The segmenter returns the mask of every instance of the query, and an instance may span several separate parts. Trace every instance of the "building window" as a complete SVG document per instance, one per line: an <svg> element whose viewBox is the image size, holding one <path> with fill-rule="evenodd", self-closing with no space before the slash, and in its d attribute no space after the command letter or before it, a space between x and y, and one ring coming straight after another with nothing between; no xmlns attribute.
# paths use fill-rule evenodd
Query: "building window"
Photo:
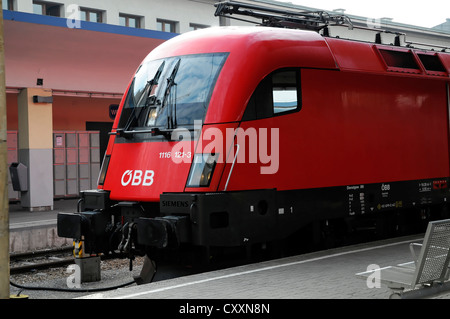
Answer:
<svg viewBox="0 0 450 319"><path fill-rule="evenodd" d="M122 26L138 28L141 28L141 19L142 17L124 14L119 14L119 24Z"/></svg>
<svg viewBox="0 0 450 319"><path fill-rule="evenodd" d="M3 0L2 3L2 9L5 10L14 10L14 0Z"/></svg>
<svg viewBox="0 0 450 319"><path fill-rule="evenodd" d="M192 23L190 23L189 27L191 31L202 29L210 27L211 26L198 24Z"/></svg>
<svg viewBox="0 0 450 319"><path fill-rule="evenodd" d="M33 1L33 13L37 14L44 15L59 17L61 16L61 6L60 4L36 1Z"/></svg>
<svg viewBox="0 0 450 319"><path fill-rule="evenodd" d="M80 8L80 19L84 21L92 22L103 23L103 12L99 10L97 10L86 8Z"/></svg>
<svg viewBox="0 0 450 319"><path fill-rule="evenodd" d="M157 29L158 31L169 32L175 33L176 32L177 22L173 21L157 19Z"/></svg>

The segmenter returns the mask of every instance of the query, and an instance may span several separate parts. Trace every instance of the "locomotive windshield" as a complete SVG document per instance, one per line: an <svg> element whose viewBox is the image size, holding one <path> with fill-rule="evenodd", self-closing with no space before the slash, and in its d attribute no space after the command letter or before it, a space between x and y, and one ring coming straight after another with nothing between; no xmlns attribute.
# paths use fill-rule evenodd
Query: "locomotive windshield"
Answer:
<svg viewBox="0 0 450 319"><path fill-rule="evenodd" d="M119 123L119 128L128 131L137 128L149 128L172 129L181 126L193 126L195 120L203 120L205 116L214 85L227 56L225 53L190 55L173 57L157 60L147 61L142 64L136 73L127 94Z"/></svg>

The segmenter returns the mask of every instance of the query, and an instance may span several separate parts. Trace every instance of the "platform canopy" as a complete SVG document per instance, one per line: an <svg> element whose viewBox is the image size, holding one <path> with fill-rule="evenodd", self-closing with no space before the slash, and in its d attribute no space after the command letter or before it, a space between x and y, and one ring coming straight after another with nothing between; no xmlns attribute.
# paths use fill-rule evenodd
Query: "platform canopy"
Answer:
<svg viewBox="0 0 450 319"><path fill-rule="evenodd" d="M4 10L5 63L6 67L6 85L8 89L22 88L43 87L58 91L85 92L95 92L119 94L123 94L130 80L140 63L151 50L177 34L164 32L82 21L71 21L67 19L19 12ZM38 84L38 79L42 79L42 83ZM78 27L73 27L76 22Z"/></svg>

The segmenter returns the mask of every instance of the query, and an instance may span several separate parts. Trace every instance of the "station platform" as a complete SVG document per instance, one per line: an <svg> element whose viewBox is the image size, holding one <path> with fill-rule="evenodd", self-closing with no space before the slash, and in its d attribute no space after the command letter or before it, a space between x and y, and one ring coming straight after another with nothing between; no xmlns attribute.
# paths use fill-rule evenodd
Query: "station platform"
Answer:
<svg viewBox="0 0 450 319"><path fill-rule="evenodd" d="M412 260L409 244L413 242L420 243L423 237L417 235L339 248L258 263L155 282L148 284L88 295L80 298L87 299L212 299L218 300L239 299L253 300L300 299L387 299L392 295L391 290L382 284L378 287L356 277L356 273L362 272L375 265L382 267L408 262ZM443 299L450 299L450 290L439 291L439 294L422 290L420 298ZM417 295L411 294L411 299L417 299ZM409 298L405 293L404 298Z"/></svg>
<svg viewBox="0 0 450 319"><path fill-rule="evenodd" d="M53 209L49 211L35 211L31 212L21 206L20 202L9 203L9 209L10 253L19 253L51 248L55 248L67 246L72 246L73 241L66 238L61 238L57 236L57 214L60 212L76 212L78 199L55 199Z"/></svg>

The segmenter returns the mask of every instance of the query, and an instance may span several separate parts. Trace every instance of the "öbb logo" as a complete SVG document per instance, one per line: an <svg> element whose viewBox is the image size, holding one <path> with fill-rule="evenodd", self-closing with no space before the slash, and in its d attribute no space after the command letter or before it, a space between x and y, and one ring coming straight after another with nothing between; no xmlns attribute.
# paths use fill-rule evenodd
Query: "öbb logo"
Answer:
<svg viewBox="0 0 450 319"><path fill-rule="evenodd" d="M131 186L140 186L138 185L146 186L150 186L153 184L154 178L154 171L152 170L147 170L144 172L141 170L126 170L123 174L121 180L121 184L124 186L128 186L131 182Z"/></svg>

